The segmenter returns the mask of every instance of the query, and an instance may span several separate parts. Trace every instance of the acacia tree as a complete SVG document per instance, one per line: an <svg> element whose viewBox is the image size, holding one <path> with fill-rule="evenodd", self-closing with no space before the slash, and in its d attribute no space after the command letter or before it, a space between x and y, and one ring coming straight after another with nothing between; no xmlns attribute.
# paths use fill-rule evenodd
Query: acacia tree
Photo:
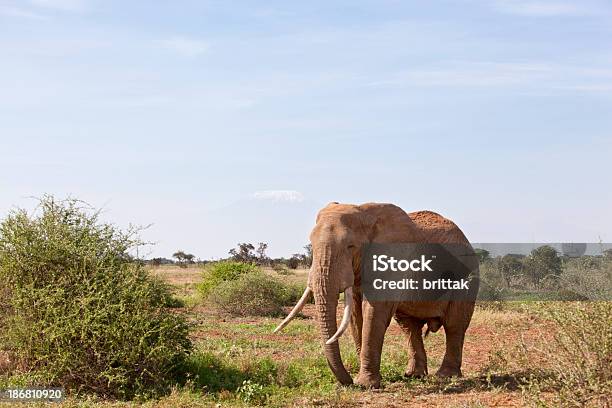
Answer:
<svg viewBox="0 0 612 408"><path fill-rule="evenodd" d="M524 268L522 260L525 256L512 254L507 254L499 259L499 269L500 273L506 284L509 289L513 278L520 276L523 272L523 268Z"/></svg>
<svg viewBox="0 0 612 408"><path fill-rule="evenodd" d="M230 249L229 252L233 260L240 262L252 262L256 261L257 257L253 252L256 248L250 243L238 243L236 248Z"/></svg>
<svg viewBox="0 0 612 408"><path fill-rule="evenodd" d="M173 254L172 257L176 259L179 266L183 267L187 267L188 264L190 264L194 263L195 255L187 253L181 250L179 250Z"/></svg>
<svg viewBox="0 0 612 408"><path fill-rule="evenodd" d="M552 246L544 245L533 250L525 260L525 271L535 287L539 289L542 279L548 276L560 276L562 269L562 263L558 253Z"/></svg>
<svg viewBox="0 0 612 408"><path fill-rule="evenodd" d="M261 265L265 265L269 263L270 260L266 254L266 251L268 247L268 243L260 242L256 250L257 256L257 264Z"/></svg>
<svg viewBox="0 0 612 408"><path fill-rule="evenodd" d="M304 248L306 252L302 260L305 266L309 266L312 264L313 256L313 251L312 244L308 244L303 247Z"/></svg>
<svg viewBox="0 0 612 408"><path fill-rule="evenodd" d="M301 261L302 254L293 254L292 257L287 260L287 266L291 269L297 269Z"/></svg>

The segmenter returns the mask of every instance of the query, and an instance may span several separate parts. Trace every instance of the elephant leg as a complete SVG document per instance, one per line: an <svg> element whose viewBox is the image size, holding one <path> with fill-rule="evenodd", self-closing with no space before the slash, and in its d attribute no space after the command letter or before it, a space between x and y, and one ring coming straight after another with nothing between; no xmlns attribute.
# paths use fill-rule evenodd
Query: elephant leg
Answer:
<svg viewBox="0 0 612 408"><path fill-rule="evenodd" d="M363 302L363 318L362 347L360 355L360 371L355 383L367 388L379 388L381 379L380 371L381 355L385 332L389 325L396 308L393 302Z"/></svg>
<svg viewBox="0 0 612 408"><path fill-rule="evenodd" d="M470 323L474 308L474 303L464 302L456 302L451 304L443 322L446 338L446 351L441 366L435 375L442 377L461 376L462 355L465 333Z"/></svg>
<svg viewBox="0 0 612 408"><path fill-rule="evenodd" d="M456 330L452 328L447 329L445 326L446 340L446 350L444 358L440 368L435 375L442 377L461 376L462 351L464 342L465 332L461 330Z"/></svg>
<svg viewBox="0 0 612 408"><path fill-rule="evenodd" d="M423 342L422 327L423 329L424 322L419 319L405 315L396 313L395 318L398 324L408 338L409 352L410 357L407 368L404 374L407 377L422 377L428 374L426 353Z"/></svg>
<svg viewBox="0 0 612 408"><path fill-rule="evenodd" d="M363 316L362 311L362 295L361 291L359 287L354 289L354 305L350 323L350 330L355 344L357 356L360 356L362 341Z"/></svg>

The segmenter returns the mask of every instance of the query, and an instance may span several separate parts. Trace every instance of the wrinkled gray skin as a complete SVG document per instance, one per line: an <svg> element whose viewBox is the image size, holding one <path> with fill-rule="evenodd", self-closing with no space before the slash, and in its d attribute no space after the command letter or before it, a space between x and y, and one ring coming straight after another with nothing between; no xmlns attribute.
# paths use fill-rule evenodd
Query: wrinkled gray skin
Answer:
<svg viewBox="0 0 612 408"><path fill-rule="evenodd" d="M474 302L369 302L363 298L360 288L360 249L364 243L406 243L411 242L434 243L470 243L454 223L435 213L424 211L408 214L398 207L390 204L369 203L358 206L345 204L331 203L319 212L316 224L310 236L313 249L313 262L307 285L314 294L316 314L325 353L329 366L340 384L352 384L353 380L343 365L337 340L330 344L325 344L337 331L336 315L339 294L350 287L353 293L353 304L350 319L350 329L360 360L360 369L354 383L369 388L380 388L380 370L381 354L385 332L393 316L407 336L411 356L405 374L409 376L422 376L427 374L427 364L422 335L423 324L428 323L430 331L435 331L442 325L446 335L446 352L437 376L461 376L462 351L465 332L470 322L474 307Z"/></svg>

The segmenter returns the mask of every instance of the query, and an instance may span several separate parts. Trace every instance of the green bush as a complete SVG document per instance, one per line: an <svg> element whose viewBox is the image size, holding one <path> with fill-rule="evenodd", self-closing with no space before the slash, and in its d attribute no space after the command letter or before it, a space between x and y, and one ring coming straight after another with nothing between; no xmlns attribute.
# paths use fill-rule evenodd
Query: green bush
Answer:
<svg viewBox="0 0 612 408"><path fill-rule="evenodd" d="M207 301L221 313L237 316L278 316L283 314L283 306L295 303L301 294L298 288L286 285L273 277L259 271L253 273L241 275L238 279L225 281L214 287L208 294Z"/></svg>
<svg viewBox="0 0 612 408"><path fill-rule="evenodd" d="M535 288L540 288L543 279L549 276L559 276L562 270L562 261L556 249L547 245L543 245L531 251L530 255L523 260L524 272L531 281Z"/></svg>
<svg viewBox="0 0 612 408"><path fill-rule="evenodd" d="M560 277L558 279L558 285L566 292L575 295L570 299L564 298L561 300L594 300L598 301L612 299L612 264L601 259L587 259L573 259L567 262Z"/></svg>
<svg viewBox="0 0 612 408"><path fill-rule="evenodd" d="M295 275L295 273L289 270L284 264L277 263L272 266L272 268L276 273L280 275L287 276Z"/></svg>
<svg viewBox="0 0 612 408"><path fill-rule="evenodd" d="M0 292L4 295L0 301L0 348L11 355L20 371L29 373L28 378L33 384L63 386L74 391L95 393L103 396L122 398L144 397L166 392L191 349L187 325L183 319L166 308L172 301L168 286L149 275L141 263L132 261L129 250L138 244L134 231L123 233L111 225L99 222L98 214L85 209L75 200L57 201L50 197L43 197L37 212L31 214L23 210L12 211L0 226Z"/></svg>
<svg viewBox="0 0 612 408"><path fill-rule="evenodd" d="M286 284L287 298L287 305L293 306L300 299L304 292L306 288L305 284L294 283L292 284ZM306 303L314 304L314 296L310 296Z"/></svg>
<svg viewBox="0 0 612 408"><path fill-rule="evenodd" d="M612 394L612 330L612 302L605 301L601 302L559 302L547 303L544 307L544 315L555 325L549 329L555 334L552 340L542 339L539 345L552 371L540 381L534 381L530 390L539 406L573 406L577 407L592 406L605 406ZM547 395L542 396L541 390L554 391L554 399L551 404Z"/></svg>
<svg viewBox="0 0 612 408"><path fill-rule="evenodd" d="M492 285L488 282L484 280L480 282L479 290L477 296L477 301L487 301L498 302L504 300L504 296L505 292L504 289Z"/></svg>
<svg viewBox="0 0 612 408"><path fill-rule="evenodd" d="M243 275L253 273L259 271L259 269L255 264L231 261L220 261L206 266L203 272L202 281L198 286L198 290L203 297L206 298L214 288L224 282L236 280Z"/></svg>

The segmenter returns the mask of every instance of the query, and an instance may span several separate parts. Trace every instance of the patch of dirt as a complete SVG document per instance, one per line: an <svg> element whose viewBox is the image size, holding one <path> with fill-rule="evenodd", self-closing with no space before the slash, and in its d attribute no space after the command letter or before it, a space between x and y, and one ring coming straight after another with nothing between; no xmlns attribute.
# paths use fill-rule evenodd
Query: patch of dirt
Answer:
<svg viewBox="0 0 612 408"><path fill-rule="evenodd" d="M488 407L505 407L512 408L525 406L520 393L514 392L497 392L493 391L481 392L476 392L473 391L461 394L438 394L418 395L414 396L410 395L400 395L380 393L368 393L364 394L364 398L359 400L358 405L366 405L369 407L386 407L390 408L397 407L442 407L446 408L451 407L466 407L479 404Z"/></svg>
<svg viewBox="0 0 612 408"><path fill-rule="evenodd" d="M10 366L10 361L8 353L1 351L0 352L0 374L8 371Z"/></svg>

